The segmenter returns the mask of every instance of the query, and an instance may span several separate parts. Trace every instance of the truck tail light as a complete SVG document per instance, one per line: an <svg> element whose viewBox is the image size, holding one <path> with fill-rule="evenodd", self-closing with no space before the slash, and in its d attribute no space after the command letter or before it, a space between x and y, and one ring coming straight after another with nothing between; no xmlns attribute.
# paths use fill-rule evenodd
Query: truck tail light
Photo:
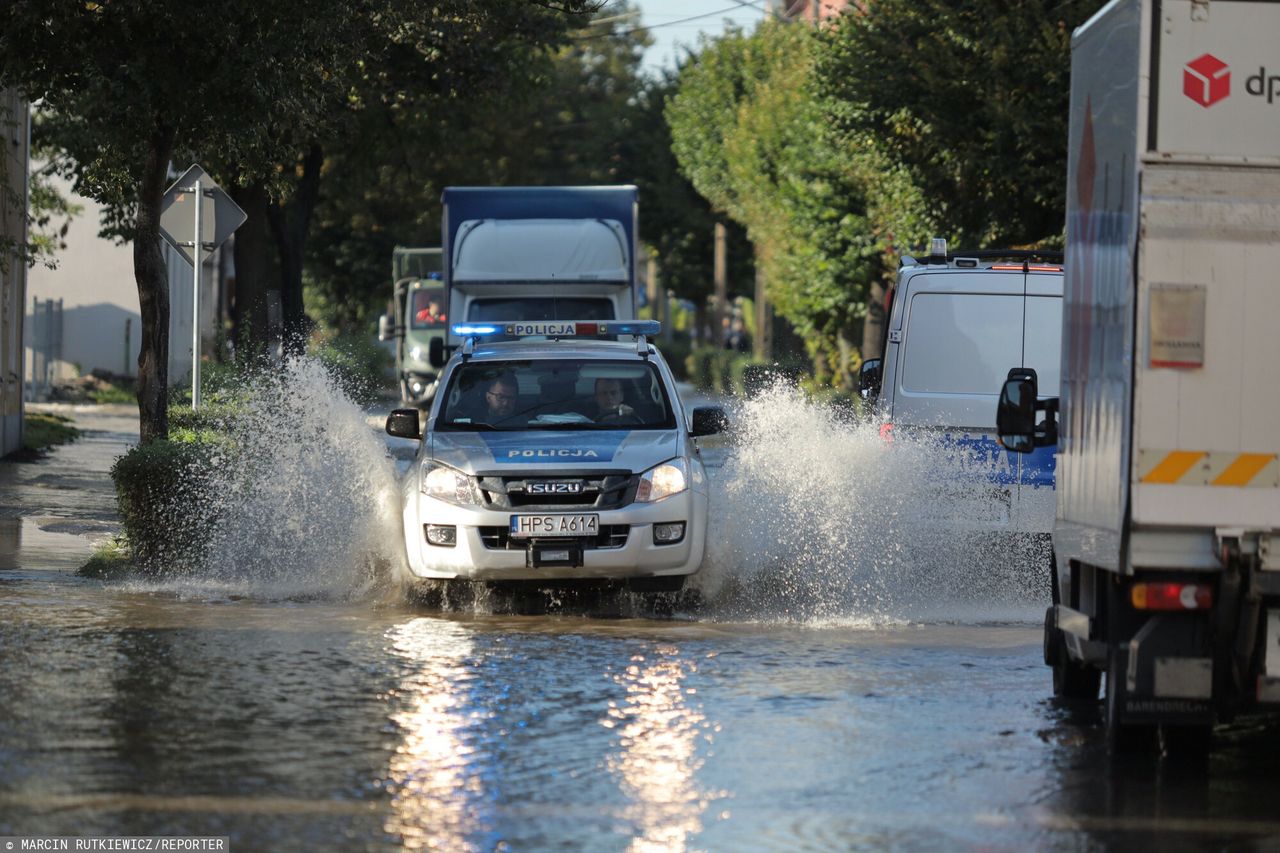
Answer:
<svg viewBox="0 0 1280 853"><path fill-rule="evenodd" d="M893 423L883 423L879 429L879 434L882 440L887 444L892 444L894 440L893 429Z"/></svg>
<svg viewBox="0 0 1280 853"><path fill-rule="evenodd" d="M1130 596L1133 607L1138 610L1159 611L1202 610L1211 608L1213 603L1212 588L1206 584L1174 582L1137 582L1131 588Z"/></svg>

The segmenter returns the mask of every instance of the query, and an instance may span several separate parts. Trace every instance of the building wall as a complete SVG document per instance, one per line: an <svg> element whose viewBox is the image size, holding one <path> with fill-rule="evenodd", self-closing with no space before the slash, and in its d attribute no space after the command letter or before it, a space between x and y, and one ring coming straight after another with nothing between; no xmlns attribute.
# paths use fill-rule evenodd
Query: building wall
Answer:
<svg viewBox="0 0 1280 853"><path fill-rule="evenodd" d="M121 245L99 236L102 207L92 200L74 194L66 181L53 179L59 190L84 209L73 219L65 239L66 248L58 253L56 270L38 266L30 271L26 310L29 315L32 299L63 299L62 351L54 372L57 379L66 379L100 369L127 376L136 376L141 321L131 244ZM166 243L162 245L168 271L170 300L170 340L169 379L172 386L190 380L193 270L184 257ZM201 327L204 352L212 339L216 316L217 254L211 256L202 273Z"/></svg>
<svg viewBox="0 0 1280 853"><path fill-rule="evenodd" d="M13 252L0 263L0 456L21 448L23 413L23 313L26 302L27 272L26 264ZM0 199L0 238L17 243L26 242L27 168L29 157L29 113L27 103L11 91L0 91L0 142L4 151L0 155L0 167L4 173L0 185L7 190Z"/></svg>

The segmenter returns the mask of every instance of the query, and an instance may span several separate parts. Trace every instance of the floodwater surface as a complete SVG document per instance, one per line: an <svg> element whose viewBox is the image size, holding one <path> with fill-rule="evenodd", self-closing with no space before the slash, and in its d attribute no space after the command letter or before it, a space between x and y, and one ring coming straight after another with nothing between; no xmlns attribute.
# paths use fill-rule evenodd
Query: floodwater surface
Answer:
<svg viewBox="0 0 1280 853"><path fill-rule="evenodd" d="M0 572L0 835L228 835L233 849L656 850L937 849L1276 849L1280 834L1273 793L1280 729L1249 720L1218 731L1211 760L1189 767L1152 756L1112 763L1106 754L1096 708L1071 708L1052 701L1041 654L1036 585L1015 582L971 596L904 556L859 563L837 519L812 510L810 548L782 538L752 545L750 507L723 529L701 605L685 602L660 618L629 601L508 616L492 604L444 613L411 603L393 587L367 584L365 568L327 567L321 592L306 589L304 563L257 586L243 566L197 581L95 581L74 576L96 531L114 517L106 470L129 441L130 421L105 419L83 440L36 464L0 466L0 500L10 521ZM716 458L713 473L724 498L757 476L734 459ZM833 567L834 557L863 566L865 577L853 584Z"/></svg>

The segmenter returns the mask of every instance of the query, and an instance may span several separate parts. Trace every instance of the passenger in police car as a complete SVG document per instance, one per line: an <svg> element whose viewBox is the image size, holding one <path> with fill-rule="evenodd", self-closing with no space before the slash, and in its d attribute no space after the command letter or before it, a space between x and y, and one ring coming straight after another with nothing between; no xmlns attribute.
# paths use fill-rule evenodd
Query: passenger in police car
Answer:
<svg viewBox="0 0 1280 853"><path fill-rule="evenodd" d="M503 372L493 379L489 384L485 392L485 401L487 409L487 420L491 423L511 417L515 410L518 394L518 383L513 373Z"/></svg>

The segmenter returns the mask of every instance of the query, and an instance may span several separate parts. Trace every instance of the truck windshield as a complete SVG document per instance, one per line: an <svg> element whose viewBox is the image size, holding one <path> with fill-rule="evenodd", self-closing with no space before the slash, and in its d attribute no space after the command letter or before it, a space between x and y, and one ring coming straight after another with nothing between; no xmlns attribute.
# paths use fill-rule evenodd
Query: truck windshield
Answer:
<svg viewBox="0 0 1280 853"><path fill-rule="evenodd" d="M409 313L410 326L415 329L428 329L437 328L443 332L446 328L447 321L443 287L433 287L414 290L411 294L411 303Z"/></svg>
<svg viewBox="0 0 1280 853"><path fill-rule="evenodd" d="M608 320L615 319L612 302L608 299L595 297L500 297L476 299L468 308L467 322L481 321L494 322L541 321L570 319L588 321Z"/></svg>
<svg viewBox="0 0 1280 853"><path fill-rule="evenodd" d="M558 359L473 363L462 365L452 375L435 429L448 431L553 429L558 430L629 429L670 429L676 426L666 387L654 365L648 362Z"/></svg>

